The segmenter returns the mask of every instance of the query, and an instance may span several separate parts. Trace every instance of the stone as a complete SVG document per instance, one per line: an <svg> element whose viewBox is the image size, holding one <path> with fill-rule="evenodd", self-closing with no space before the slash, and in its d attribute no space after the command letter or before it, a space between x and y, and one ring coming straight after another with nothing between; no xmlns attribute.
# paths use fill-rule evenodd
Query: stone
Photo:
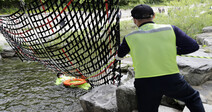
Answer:
<svg viewBox="0 0 212 112"><path fill-rule="evenodd" d="M134 79L132 79L126 82L122 85L117 88L116 93L116 98L117 102L118 112L132 112L132 111L137 109L137 105L136 96L135 90L133 82L134 82Z"/></svg>
<svg viewBox="0 0 212 112"><path fill-rule="evenodd" d="M209 27L204 27L202 31L204 32L202 33L207 33L212 32L212 26L207 26Z"/></svg>
<svg viewBox="0 0 212 112"><path fill-rule="evenodd" d="M121 60L122 65L123 64L127 64L128 66L132 66L133 65L132 58L131 59L130 55L126 55L123 60Z"/></svg>
<svg viewBox="0 0 212 112"><path fill-rule="evenodd" d="M212 112L212 105L207 104L203 104L205 109L205 112ZM184 108L183 112L190 112L188 108L186 106L185 109Z"/></svg>
<svg viewBox="0 0 212 112"><path fill-rule="evenodd" d="M177 59L178 66L180 70L180 72L184 77L186 81L190 84L194 86L197 86L202 84L212 79L212 60L210 59L201 58L185 57L178 56ZM204 50L205 49L201 49L196 52L189 54L191 56L199 56L212 57L212 54L210 53L205 53Z"/></svg>
<svg viewBox="0 0 212 112"><path fill-rule="evenodd" d="M0 46L5 46L3 45L7 44L7 42L4 36L2 36L4 35L0 33Z"/></svg>
<svg viewBox="0 0 212 112"><path fill-rule="evenodd" d="M113 85L104 85L97 87L92 90L86 94L80 97L80 102L82 107L84 111L85 112L117 112L118 108L117 110L116 95L116 91L117 87Z"/></svg>
<svg viewBox="0 0 212 112"><path fill-rule="evenodd" d="M212 46L212 33L203 33L201 34L197 34L196 36L196 40L199 44L208 46Z"/></svg>
<svg viewBox="0 0 212 112"><path fill-rule="evenodd" d="M201 94L200 95L203 103L206 103L212 105L212 81L207 81L207 82L199 86L191 86L196 90L198 90Z"/></svg>
<svg viewBox="0 0 212 112"><path fill-rule="evenodd" d="M15 56L15 52L8 44L4 36L0 33L0 45L2 49L2 52L0 54L3 58L14 57Z"/></svg>
<svg viewBox="0 0 212 112"><path fill-rule="evenodd" d="M179 110L183 110L183 109L185 105L185 103L183 102L170 97L168 97L164 95L161 100L161 105L168 106L166 107L171 107Z"/></svg>
<svg viewBox="0 0 212 112"><path fill-rule="evenodd" d="M15 52L10 46L4 46L3 49L4 50L0 53L3 58L5 58L14 57L16 53Z"/></svg>
<svg viewBox="0 0 212 112"><path fill-rule="evenodd" d="M181 111L173 108L161 105L159 107L159 112L181 112Z"/></svg>
<svg viewBox="0 0 212 112"><path fill-rule="evenodd" d="M172 108L168 107L161 105L160 104L158 111L159 112L180 112L182 111ZM137 110L133 110L132 112L139 112Z"/></svg>
<svg viewBox="0 0 212 112"><path fill-rule="evenodd" d="M135 74L134 69L133 67L129 67L128 70L128 72L126 73L122 73L121 84L121 85L124 84L130 80L134 78Z"/></svg>
<svg viewBox="0 0 212 112"><path fill-rule="evenodd" d="M122 65L121 63L121 72L123 73L128 71L129 65L127 63L123 63Z"/></svg>

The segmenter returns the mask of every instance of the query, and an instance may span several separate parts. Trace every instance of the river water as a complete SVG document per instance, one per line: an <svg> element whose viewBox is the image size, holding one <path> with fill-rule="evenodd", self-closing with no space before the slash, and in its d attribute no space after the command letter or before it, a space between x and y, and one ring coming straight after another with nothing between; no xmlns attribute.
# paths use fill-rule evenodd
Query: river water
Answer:
<svg viewBox="0 0 212 112"><path fill-rule="evenodd" d="M16 58L14 59L4 59L0 60L0 111L7 112L83 112L79 102L79 97L87 92L87 91L81 89L73 88L66 88L62 85L58 86L54 84L56 79L56 73L54 73L50 70L39 64L34 62L22 62Z"/></svg>

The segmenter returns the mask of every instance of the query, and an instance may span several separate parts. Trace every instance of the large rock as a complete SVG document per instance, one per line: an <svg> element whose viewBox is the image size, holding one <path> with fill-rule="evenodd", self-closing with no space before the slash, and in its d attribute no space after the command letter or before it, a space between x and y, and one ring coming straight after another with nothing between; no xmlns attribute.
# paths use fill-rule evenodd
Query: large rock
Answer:
<svg viewBox="0 0 212 112"><path fill-rule="evenodd" d="M0 34L0 46L2 49L3 50L0 54L3 58L14 57L15 55L15 51L10 47L5 39L1 33Z"/></svg>
<svg viewBox="0 0 212 112"><path fill-rule="evenodd" d="M188 81L191 85L195 85L197 86L202 84L206 82L207 81L212 79L212 60L210 59L202 58L184 57L179 57L181 56L177 57L177 60L180 71L181 74L184 75L186 81ZM198 50L198 51L188 55L195 56L199 56L212 57L212 54L210 53L205 53L203 49Z"/></svg>
<svg viewBox="0 0 212 112"><path fill-rule="evenodd" d="M199 44L203 45L212 46L212 33L204 33L196 35L196 39Z"/></svg>
<svg viewBox="0 0 212 112"><path fill-rule="evenodd" d="M212 26L207 26L209 27L204 27L202 31L204 32L202 33L207 33L212 32Z"/></svg>
<svg viewBox="0 0 212 112"><path fill-rule="evenodd" d="M116 95L116 89L117 87L113 85L104 85L97 87L93 89L93 90L86 94L81 97L80 98L80 102L82 107L84 111L85 112L117 112L118 108L117 110Z"/></svg>
<svg viewBox="0 0 212 112"><path fill-rule="evenodd" d="M3 49L4 50L0 53L3 58L5 58L14 57L16 53L15 52L11 47L7 45L8 46L4 46Z"/></svg>
<svg viewBox="0 0 212 112"><path fill-rule="evenodd" d="M118 112L132 112L132 111L137 109L136 95L134 85L133 86L134 79L132 79L126 82L122 85L117 88L116 92L116 96L117 102Z"/></svg>

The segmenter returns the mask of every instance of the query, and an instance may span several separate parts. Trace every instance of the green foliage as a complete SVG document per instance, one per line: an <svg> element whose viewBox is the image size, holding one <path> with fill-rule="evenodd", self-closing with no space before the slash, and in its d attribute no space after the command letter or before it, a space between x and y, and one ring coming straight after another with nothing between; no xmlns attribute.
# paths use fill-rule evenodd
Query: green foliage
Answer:
<svg viewBox="0 0 212 112"><path fill-rule="evenodd" d="M120 6L128 5L133 4L156 4L168 2L170 0L120 0Z"/></svg>
<svg viewBox="0 0 212 112"><path fill-rule="evenodd" d="M155 22L159 24L169 24L174 25L178 27L191 37L195 39L195 35L202 32L202 29L207 26L212 26L212 9L209 8L212 6L212 4L205 0L181 0L182 2L183 3L180 2L171 8L169 9L168 14L163 14L157 13L155 18L154 21ZM122 38L127 34L135 29L133 23L132 19L131 21L122 21L120 27L121 25L121 30L120 28L121 34L121 38ZM175 4L177 0L173 0L170 4L174 3L175 1ZM168 4L167 4L167 5L171 6ZM188 4L183 4L186 3ZM190 6L189 4L190 2Z"/></svg>
<svg viewBox="0 0 212 112"><path fill-rule="evenodd" d="M178 7L170 8L168 12L168 15L161 14L157 14L155 20L156 23L169 24L175 25L181 29L186 33L193 38L195 38L195 35L199 33L201 33L203 27L210 26L212 25L212 13L211 15L212 10L210 9L210 5L206 5L194 4L193 5L181 7ZM193 0L187 0L190 1L195 1ZM184 4L183 0L182 1Z"/></svg>
<svg viewBox="0 0 212 112"><path fill-rule="evenodd" d="M120 24L120 34L121 40L122 40L124 36L132 32L133 30L134 32L137 28L137 27L133 22L132 20L128 21L121 21Z"/></svg>
<svg viewBox="0 0 212 112"><path fill-rule="evenodd" d="M173 0L169 2L168 1L167 5L180 7L185 6L189 6L193 4L205 3L211 1L209 0Z"/></svg>

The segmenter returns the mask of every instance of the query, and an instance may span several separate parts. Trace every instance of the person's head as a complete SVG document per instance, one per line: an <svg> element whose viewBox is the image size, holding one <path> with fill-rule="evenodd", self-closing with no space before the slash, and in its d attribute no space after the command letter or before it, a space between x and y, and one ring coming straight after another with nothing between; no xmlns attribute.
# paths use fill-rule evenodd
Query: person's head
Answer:
<svg viewBox="0 0 212 112"><path fill-rule="evenodd" d="M154 11L153 10L150 6L143 4L142 4L135 6L131 11L131 16L133 17L134 23L138 26L140 26L142 23L152 21L154 19L155 15Z"/></svg>
<svg viewBox="0 0 212 112"><path fill-rule="evenodd" d="M62 74L64 73L57 73L57 77L60 78L60 76L64 75Z"/></svg>

